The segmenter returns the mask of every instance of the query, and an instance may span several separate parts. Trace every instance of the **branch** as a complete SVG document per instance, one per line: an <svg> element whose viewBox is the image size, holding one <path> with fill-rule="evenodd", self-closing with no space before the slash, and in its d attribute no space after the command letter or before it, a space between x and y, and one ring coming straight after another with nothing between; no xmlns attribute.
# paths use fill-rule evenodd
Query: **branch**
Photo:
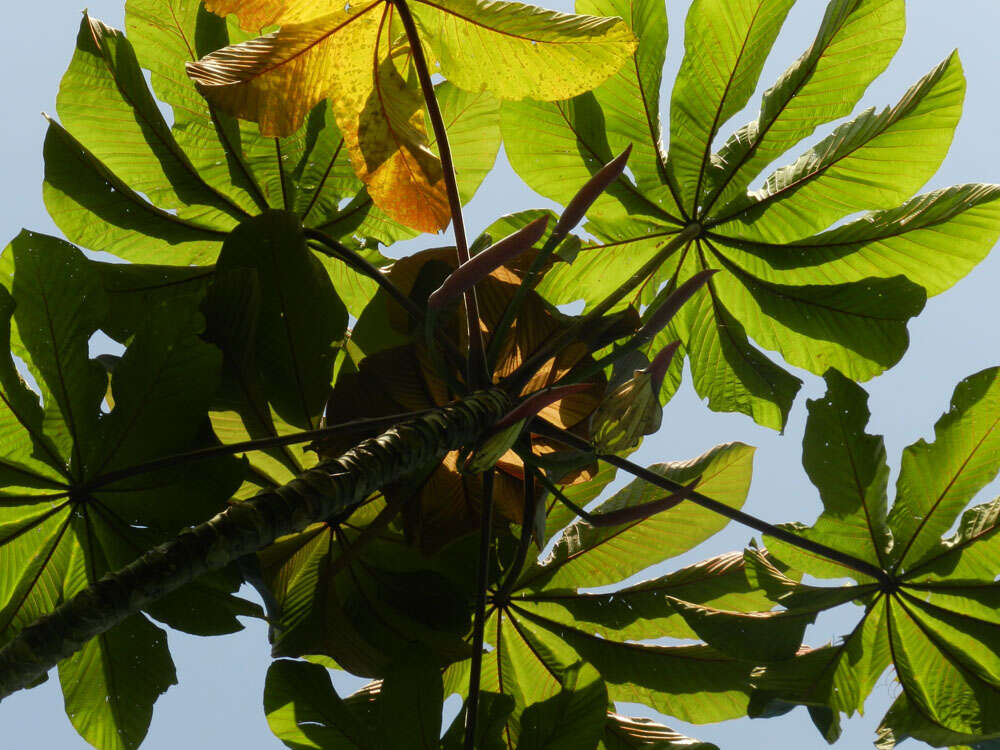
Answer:
<svg viewBox="0 0 1000 750"><path fill-rule="evenodd" d="M407 421L306 472L284 486L262 492L250 500L235 504L205 523L181 532L175 540L150 550L125 567L106 576L24 630L0 650L0 699L34 683L58 662L80 649L85 643L155 601L209 571L222 568L237 559L273 543L276 538L300 531L308 526L354 507L380 488L443 458L446 453L477 441L510 407L508 396L496 389L477 393L427 415Z"/></svg>

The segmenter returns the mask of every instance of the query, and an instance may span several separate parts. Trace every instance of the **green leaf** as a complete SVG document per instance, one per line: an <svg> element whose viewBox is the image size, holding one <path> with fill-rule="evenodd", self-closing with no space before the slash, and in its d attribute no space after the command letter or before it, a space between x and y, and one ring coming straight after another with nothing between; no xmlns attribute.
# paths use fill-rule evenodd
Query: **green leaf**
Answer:
<svg viewBox="0 0 1000 750"><path fill-rule="evenodd" d="M845 284L788 286L771 283L754 277L728 261L709 244L719 264L733 273L721 275L715 288L735 317L744 323L747 333L763 347L780 352L787 362L816 373L833 366L854 380L867 380L897 363L908 347L909 339L906 327L909 319L922 311L926 297L924 289L902 276L885 279L869 279Z"/></svg>
<svg viewBox="0 0 1000 750"><path fill-rule="evenodd" d="M933 623L927 623L923 614L902 603L890 609L889 626L889 639L899 677L908 698L928 719L950 731L977 736L987 736L1000 732L1000 691L995 675L983 675L983 670L970 668L968 662L976 657L958 653L943 639ZM977 655L982 656L992 648L974 637Z"/></svg>
<svg viewBox="0 0 1000 750"><path fill-rule="evenodd" d="M454 582L443 575L417 551L401 544L398 536L374 539L351 550L358 542L358 527L365 527L371 518L372 507L361 507L339 531L318 524L301 533L282 539L260 554L264 576L280 607L280 620L275 624L277 635L273 651L276 656L328 655L353 673L374 677L383 674L393 661L416 649L427 650L445 664L468 656L468 648L463 640L469 626L467 603Z"/></svg>
<svg viewBox="0 0 1000 750"><path fill-rule="evenodd" d="M582 298L588 308L627 282L676 232L702 228L691 244L668 257L620 303L655 310L657 289L667 282L680 283L697 271L720 269L709 285L709 295L685 306L664 335L665 342L677 339L690 362L696 392L715 410L744 412L760 424L782 430L800 383L751 344L779 351L790 364L821 374L832 366L861 381L897 363L909 343L905 323L922 309L921 285L932 295L947 289L982 259L1000 235L995 186L958 186L905 201L932 176L950 144L964 95L964 78L954 55L915 85L897 106L878 115L872 110L841 126L792 165L776 172L759 192L744 191L760 170L824 123L848 113L900 44L903 20L901 0L832 0L813 44L765 94L758 120L736 132L717 155L710 150L723 124L749 101L765 58L791 4L788 0L703 0L692 5L685 34L686 54L672 95L670 160L659 169L654 81L663 33L660 17L641 0L614 4L641 39L632 63L592 93L563 103L504 103L503 133L511 164L532 188L560 203L607 158L626 132L638 144L634 183L622 176L589 210L587 229L598 238L569 265L552 269L538 289L554 305ZM816 235L854 210L885 209ZM664 397L673 393L683 365L677 357L676 370L665 382Z"/></svg>
<svg viewBox="0 0 1000 750"><path fill-rule="evenodd" d="M692 603L745 612L759 611L769 608L771 603L763 593L748 583L742 555L736 551L697 563L657 578L602 594L546 588L538 592L520 591L516 599L518 606L529 612L557 621L571 623L607 638L637 640L667 637L697 639L697 635L667 601L670 596Z"/></svg>
<svg viewBox="0 0 1000 750"><path fill-rule="evenodd" d="M817 36L807 51L780 76L776 84L765 93L758 118L734 133L713 160L706 178L708 189L704 198L708 204L718 204L723 211L729 201L744 193L748 185L768 164L815 131L817 126L850 113L870 83L884 70L902 42L905 25L903 0L833 0L828 6Z"/></svg>
<svg viewBox="0 0 1000 750"><path fill-rule="evenodd" d="M586 93L564 102L546 102L527 99L520 101L504 101L501 110L501 123L505 152L515 170L530 186L542 194L565 205L590 178L614 157L604 126L604 115L594 93ZM655 221L670 218L670 214L656 200L645 196L627 179L619 176L594 203L588 211L590 220L621 220L635 213Z"/></svg>
<svg viewBox="0 0 1000 750"><path fill-rule="evenodd" d="M864 615L854 629L838 643L803 651L792 660L770 663L755 673L753 682L755 690L750 711L751 716L762 715L774 701L787 701L813 706L827 705L850 715L862 709L866 698L892 659L886 629L886 597L881 597Z"/></svg>
<svg viewBox="0 0 1000 750"><path fill-rule="evenodd" d="M776 365L750 344L744 327L728 308L715 289L715 278L706 285L710 294L700 294L683 306L668 328L676 337L684 342L690 363L694 387L699 396L707 398L709 407L717 411L733 411L750 415L758 424L782 430L802 381Z"/></svg>
<svg viewBox="0 0 1000 750"><path fill-rule="evenodd" d="M329 394L335 350L332 344L342 338L347 324L347 313L322 266L308 252L298 219L292 213L270 212L240 225L225 242L217 266L217 272L239 269L253 269L261 280L260 314L255 338L256 356L265 396L285 422L304 429L316 428Z"/></svg>
<svg viewBox="0 0 1000 750"><path fill-rule="evenodd" d="M183 319L191 319L198 307L213 277L214 267L173 266L90 262L102 282L108 302L108 313L100 328L119 343L126 344L142 325L145 312L150 309L171 309L171 313Z"/></svg>
<svg viewBox="0 0 1000 750"><path fill-rule="evenodd" d="M553 633L507 611L497 611L486 624L487 639L495 648L483 657L482 689L488 693L513 698L514 709L506 721L503 747L548 747L545 741L560 733L567 741L565 745L561 739L552 743L551 747L594 747L603 728L608 698L600 678L591 666L583 664L574 649Z"/></svg>
<svg viewBox="0 0 1000 750"><path fill-rule="evenodd" d="M210 106L184 73L184 65L229 43L226 21L206 11L199 0L126 0L126 29L141 65L150 71L153 89L159 98L173 109L174 117L173 135L203 180L214 189L228 196L248 212L267 210L268 202L244 155L259 137L238 125L234 119Z"/></svg>
<svg viewBox="0 0 1000 750"><path fill-rule="evenodd" d="M20 442L39 456L26 462L17 448L10 451L10 466L23 466L26 476L45 480L50 490L40 497L37 488L10 486L0 510L0 567L5 573L0 592L0 640L7 642L24 626L49 613L67 599L185 528L218 513L240 481L240 464L225 457L146 472L141 464L206 446L205 412L218 378L219 353L196 337L200 321L192 314L172 316L170 305L148 307L123 356L114 362L109 395L108 372L88 354L89 339L109 313L107 294L97 265L67 242L25 232L16 239L2 259L4 318L8 323L12 302L16 304L10 350L23 359L40 390L45 409L17 378L10 358L0 373L3 398L20 430ZM163 633L137 614L88 643L60 666L67 708L75 727L90 743L106 748L135 748L145 735L156 697L176 680ZM203 616L202 632L240 629L233 615L260 613L255 607L231 598L225 585L206 596L221 578L215 575L174 593L174 603L199 608L187 617ZM66 480L49 479L40 468L45 465ZM159 611L183 626L185 617L172 617L168 605ZM101 411L106 395L110 411Z"/></svg>
<svg viewBox="0 0 1000 750"><path fill-rule="evenodd" d="M524 611L525 616L561 638L585 660L596 668L607 685L609 699L619 702L642 703L664 713L692 723L707 723L743 716L748 705L749 677L752 664L737 661L707 646L653 646L619 642L597 637L572 627L530 616Z"/></svg>
<svg viewBox="0 0 1000 750"><path fill-rule="evenodd" d="M650 517L617 527L593 527L580 519L568 526L548 557L520 582L535 589L601 585L622 580L646 568L689 550L723 528L729 521L694 504L682 502L670 509ZM717 447L697 458L684 462L653 465L649 470L683 485L699 477L698 491L736 509L744 504L749 487L754 449L741 443L732 443ZM640 505L660 498L670 493L641 480L635 480L612 498L595 508L593 512L607 512Z"/></svg>
<svg viewBox="0 0 1000 750"><path fill-rule="evenodd" d="M955 389L949 411L935 424L935 440L932 444L920 439L904 451L897 487L898 498L889 516L889 526L896 540L893 556L894 562L901 566L908 562L915 566L950 526L964 507L975 494L995 477L1000 467L1000 368L990 368L963 380Z"/></svg>
<svg viewBox="0 0 1000 750"><path fill-rule="evenodd" d="M894 107L877 114L871 109L843 125L792 164L779 170L769 177L760 191L748 195L747 200L722 209L714 220L722 234L740 233L754 240L786 242L802 239L856 210L892 208L907 199L934 174L948 150L960 115L965 91L965 81L956 52L914 85Z"/></svg>
<svg viewBox="0 0 1000 750"><path fill-rule="evenodd" d="M794 0L697 0L691 7L685 27L685 54L675 83L671 101L669 166L679 189L678 201L690 215L699 215L699 201L705 173L710 164L711 147L720 127L746 105L755 88L766 57Z"/></svg>
<svg viewBox="0 0 1000 750"><path fill-rule="evenodd" d="M321 666L290 660L277 660L269 666L264 689L264 709L270 729L286 746L298 750L313 748L317 750L362 750L375 747L372 732L347 703L341 700L334 690L328 671Z"/></svg>
<svg viewBox="0 0 1000 750"><path fill-rule="evenodd" d="M0 281L10 292L16 304L12 337L12 351L23 358L40 386L44 405L44 428L47 433L58 435L54 441L76 480L86 472L83 449L99 442L97 405L102 401L108 381L100 365L89 360L88 341L104 317L106 301L102 285L81 252L69 244L54 238L22 231L0 259Z"/></svg>
<svg viewBox="0 0 1000 750"><path fill-rule="evenodd" d="M306 121L303 153L294 171L294 180L298 188L295 198L295 210L306 226L317 226L339 215L339 202L344 198L356 195L363 187L350 166L343 138L336 125L332 110L327 102L315 108Z"/></svg>
<svg viewBox="0 0 1000 750"><path fill-rule="evenodd" d="M50 121L44 144L45 176L43 195L48 212L57 226L70 240L94 250L112 253L132 262L173 263L179 265L212 263L227 232L185 219L150 204L106 167L68 132L55 122Z"/></svg>
<svg viewBox="0 0 1000 750"><path fill-rule="evenodd" d="M155 457L167 455L192 442L197 433L211 397L218 385L222 357L218 349L200 340L196 323L189 318L169 314L169 308L147 308L145 323L115 368L111 383L114 407L100 423L101 438L88 447L88 464L96 475L143 463Z"/></svg>
<svg viewBox="0 0 1000 750"><path fill-rule="evenodd" d="M1000 735L996 718L1000 697L1000 618L1000 587L995 580L994 534L1000 501L983 504L965 513L953 538L938 540L971 497L994 478L999 468L994 441L996 367L969 377L957 386L950 409L935 427L935 443L921 441L905 449L895 504L886 519L884 494L887 474L882 439L863 433L868 416L863 391L836 373L828 373L828 397L811 403L804 445L804 462L823 499L825 510L814 527L797 532L855 557L857 561L883 570L877 583L823 590L780 581L760 564L754 574L783 604L805 613L853 599L866 608L860 622L841 644L803 651L790 661L770 663L757 672L751 715L767 715L798 703L851 713L858 710L886 665L893 664L906 700L893 706L883 722L879 747L888 747L910 735L941 745L956 742L972 745ZM780 559L816 576L868 578L847 566L795 551L789 544L767 542ZM836 717L816 715L825 734L835 729Z"/></svg>
<svg viewBox="0 0 1000 750"><path fill-rule="evenodd" d="M507 722L514 708L514 700L508 695L503 695L481 691L479 697L477 728L474 748L478 750L510 750L503 737ZM467 703L442 738L441 750L464 750L464 732Z"/></svg>
<svg viewBox="0 0 1000 750"><path fill-rule="evenodd" d="M72 533L67 534L72 514L68 503L63 503L52 509L25 514L20 518L11 518L11 508L3 508L4 523L0 527L0 566L4 575L0 579L0 644L10 641L19 630L51 611L62 602L63 576L68 565L73 548Z"/></svg>
<svg viewBox="0 0 1000 750"><path fill-rule="evenodd" d="M1000 539L996 533L1000 528L1000 497L976 506L963 513L956 532L952 537L941 541L929 550L920 564L911 567L908 573L917 582L934 582L949 579L991 581L995 575L996 544Z"/></svg>
<svg viewBox="0 0 1000 750"><path fill-rule="evenodd" d="M389 667L383 680L378 700L378 727L375 747L381 750L392 750L407 748L418 750L437 750L439 743L442 706L444 698L441 673L437 660L425 652L416 650Z"/></svg>
<svg viewBox="0 0 1000 750"><path fill-rule="evenodd" d="M870 416L865 392L834 369L826 373L827 391L825 398L808 401L809 416L803 440L803 464L813 484L819 489L824 511L810 529L800 531L804 537L850 554L881 568L887 566L892 540L886 524L888 469L883 438L864 432ZM771 537L766 537L767 549L788 564L818 577L841 578L847 575L866 582L868 578L835 562L796 548Z"/></svg>
<svg viewBox="0 0 1000 750"><path fill-rule="evenodd" d="M579 662L563 669L559 677L562 687L561 691L547 700L529 705L521 716L521 730L518 746L518 750L571 750L594 747L604 731L606 709L608 702L607 691L597 671L588 664ZM530 631L522 624L521 631L527 635Z"/></svg>
<svg viewBox="0 0 1000 750"><path fill-rule="evenodd" d="M485 90L466 91L445 80L435 87L435 93L448 134L448 140L453 153L460 197L463 204L471 200L485 177L493 168L501 142L499 102ZM436 139L429 139L429 148L437 153Z"/></svg>
<svg viewBox="0 0 1000 750"><path fill-rule="evenodd" d="M122 33L84 13L74 56L60 86L57 109L64 126L101 162L134 190L146 195L152 203L163 208L177 208L182 205L201 204L213 209L200 217L202 223L213 228L228 229L247 214L240 206L205 183L175 140L147 87L133 49Z"/></svg>
<svg viewBox="0 0 1000 750"><path fill-rule="evenodd" d="M177 630L200 636L220 635L238 632L244 628L237 616L265 619L264 610L258 605L234 595L241 587L244 579L232 568L227 568L201 577L156 601L145 609L151 617Z"/></svg>
<svg viewBox="0 0 1000 750"><path fill-rule="evenodd" d="M633 145L628 167L641 190L658 187L664 171L665 155L662 151L659 103L662 74L668 38L667 18L664 4L653 0L578 0L576 12L604 16L620 16L639 41L631 60L621 67L616 74L595 89L593 93L603 112L609 146L614 153L621 153L627 146ZM668 204L667 210L677 214L676 206Z"/></svg>
<svg viewBox="0 0 1000 750"><path fill-rule="evenodd" d="M570 98L593 88L621 67L635 46L633 37L620 19L574 16L518 3L477 0L450 0L444 6L421 1L414 4L413 11L424 42L434 53L440 73L460 88L473 92L487 90L499 98L516 100L528 98L552 101Z"/></svg>
<svg viewBox="0 0 1000 750"><path fill-rule="evenodd" d="M873 277L887 277L900 274L925 287L929 297L941 293L967 274L989 252L1000 234L1000 186L972 184L950 187L915 197L898 208L870 213L862 218L807 239L780 244L762 242L710 233L713 242L726 248L725 255L758 278L784 284L820 282L858 281Z"/></svg>
<svg viewBox="0 0 1000 750"><path fill-rule="evenodd" d="M995 750L1000 735L990 735L970 734L952 731L933 723L918 709L912 703L905 692L899 695L886 714L878 728L878 738L875 744L878 750L892 750L897 744L905 739L912 737L937 747L951 746L958 750Z"/></svg>
<svg viewBox="0 0 1000 750"><path fill-rule="evenodd" d="M742 613L694 605L672 597L667 597L670 604L677 609L694 632L705 642L736 659L758 662L780 661L793 657L799 648L807 626L815 620L816 612L806 610Z"/></svg>
<svg viewBox="0 0 1000 750"><path fill-rule="evenodd" d="M66 463L49 437L44 434L44 413L36 393L29 389L16 370L10 352L0 363L0 467L0 479L3 496L45 494L50 495L59 491L68 475ZM16 304L5 286L0 292L0 338L10 341L11 317Z"/></svg>
<svg viewBox="0 0 1000 750"><path fill-rule="evenodd" d="M76 729L87 741L103 750L132 750L139 747L146 734L156 699L177 681L173 663L168 652L165 632L149 623L142 615L133 615L106 633L88 642L82 649L59 665L59 675L64 694L67 714Z"/></svg>
<svg viewBox="0 0 1000 750"><path fill-rule="evenodd" d="M207 322L206 336L222 350L225 356L221 386L212 402L209 416L215 433L222 442L231 444L289 434L297 430L277 416L265 397L256 358L256 338L261 306L259 276L254 268L235 268L215 273L203 307ZM243 455L249 461L252 472L251 494L256 494L260 486L278 487L290 481L305 469L313 466L319 460L315 453L308 453L299 445L251 451Z"/></svg>

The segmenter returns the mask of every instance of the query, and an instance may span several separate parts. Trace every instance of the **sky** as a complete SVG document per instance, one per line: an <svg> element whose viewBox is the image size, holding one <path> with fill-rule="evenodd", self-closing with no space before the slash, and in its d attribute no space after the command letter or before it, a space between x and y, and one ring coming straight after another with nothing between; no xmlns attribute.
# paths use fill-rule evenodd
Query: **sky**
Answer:
<svg viewBox="0 0 1000 750"><path fill-rule="evenodd" d="M910 324L911 347L896 368L866 384L873 416L868 432L884 435L894 480L901 450L919 438L933 439L933 423L946 411L954 386L964 377L1000 363L1000 252L995 252L954 288L930 300L921 316ZM964 115L944 166L925 190L965 182L1000 182L1000 144L996 123L1000 117L1000 54L995 37L1000 25L1000 4L994 0L908 0L908 34L890 69L870 88L858 108L891 106L909 86L957 47L969 80ZM82 0L39 0L5 4L6 40L0 51L7 93L0 121L0 235L5 243L23 227L59 235L46 213L41 199L43 112L54 113L59 80L72 54ZM207 639L170 632L170 643L180 682L159 699L144 749L239 747L243 750L272 750L283 746L269 732L261 709L263 682L269 659L265 627L250 621L240 634ZM773 522L812 521L820 510L817 494L801 469L801 441L805 420L805 400L823 394L821 378L795 370L805 382L783 435L756 426L745 416L710 413L692 390L688 373L681 391L666 408L660 434L647 440L634 460L645 464L693 457L720 443L737 440L758 446L753 483L745 510ZM63 712L55 673L43 686L11 696L0 704L0 733L4 747L70 750L89 747L75 732ZM801 708L782 718L691 727L667 718L669 725L724 748L794 747L803 750L826 747ZM798 0L762 74L760 88L748 108L722 129L722 138L755 116L760 94L811 43L826 3L822 0ZM501 156L496 169L466 212L471 237L504 212L553 205L523 186ZM884 711L901 689L888 672L869 697L864 718L848 719L839 747L866 748ZM745 545L754 534L734 524L686 556L673 560L659 573ZM661 102L669 102L669 88L681 60L683 23L689 0L667 0L671 34ZM850 617L824 617L811 627L805 642L817 646L843 635L854 623ZM120 29L123 25L122 0L91 0L89 13ZM1000 490L992 484L975 502L993 498ZM570 11L569 2L547 0L547 7ZM426 237L417 247L441 245L441 238ZM359 683L339 682L347 693ZM809 143L830 132L825 126Z"/></svg>

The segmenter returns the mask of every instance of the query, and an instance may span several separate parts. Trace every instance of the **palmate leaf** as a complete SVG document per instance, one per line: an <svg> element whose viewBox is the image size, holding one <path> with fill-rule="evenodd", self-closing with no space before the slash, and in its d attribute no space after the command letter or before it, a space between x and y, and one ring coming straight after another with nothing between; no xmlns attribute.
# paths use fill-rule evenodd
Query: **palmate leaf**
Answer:
<svg viewBox="0 0 1000 750"><path fill-rule="evenodd" d="M254 19L265 18L282 25L278 32L215 52L186 67L201 93L226 112L259 123L263 135L287 136L299 128L312 108L328 97L354 168L377 205L408 226L432 233L445 227L451 218L439 161L429 149L420 90L410 71L408 44L400 40L393 5L383 0L371 0L341 9L328 3L308 7L302 3L278 3L261 0L247 4L216 3L209 7L219 14L236 12L245 28L254 28ZM441 73L461 88L474 92L486 90L505 100L531 97L563 99L593 88L621 66L635 42L619 20L564 15L516 3L451 0L445 4L415 2L413 12L425 47Z"/></svg>
<svg viewBox="0 0 1000 750"><path fill-rule="evenodd" d="M565 685L565 668L578 662L589 664L606 687L609 700L645 703L658 710L691 721L714 721L741 715L747 707L750 663L733 659L703 645L663 647L636 643L632 640L674 635L683 638L697 638L669 601L669 594L755 610L768 604L748 586L740 555L725 556L660 578L606 594L582 593L584 587L619 581L698 544L724 526L681 504L654 517L615 529L595 528L579 520L570 525L546 562L528 569L504 599L496 586L492 588L494 611L486 626L486 641L492 646L483 656L483 689L488 695L509 696L515 706L505 723L499 747L514 749L526 741L537 703L557 703ZM726 503L738 507L746 497L752 451L743 445L722 446L693 461L653 467L678 482L702 476L699 487ZM653 727L648 735L622 717L606 716L596 698L591 715L607 748L657 746L653 740L679 742L684 739L664 727ZM595 513L634 505L652 499L638 481L595 509ZM600 734L581 738L566 747L591 747ZM463 693L467 686L456 676L454 688ZM458 675L465 668L459 663L448 669ZM596 578L590 572L604 568Z"/></svg>
<svg viewBox="0 0 1000 750"><path fill-rule="evenodd" d="M940 539L972 497L1000 471L1000 451L995 450L993 430L1000 419L1000 369L992 368L970 376L956 387L951 407L936 425L934 443L919 442L905 449L894 508L887 510L886 491L888 472L882 438L864 433L868 415L865 392L835 371L827 373L827 397L810 402L802 462L823 499L824 511L813 526L789 525L791 531L851 558L836 562L765 535L769 554L794 569L821 578L853 577L858 583L831 589L797 585L752 551L746 559L756 581L788 610L756 615L763 631L756 643L795 642L794 633L783 634L781 626L852 600L864 609L855 627L839 643L801 650L792 659L756 658L764 665L755 672L750 715L766 715L794 703L851 714L859 710L885 668L892 666L903 690L903 699L890 710L883 723L883 745L912 735L935 744L972 744L998 735L1000 703L1000 618L997 614L1000 592L996 579L996 534L1000 517L1000 499L967 510L951 539ZM679 606L689 625L712 645L746 659L757 650L745 640L749 615L724 611L723 606Z"/></svg>
<svg viewBox="0 0 1000 750"><path fill-rule="evenodd" d="M126 17L129 38L90 17L83 18L74 55L60 88L58 107L62 123L51 120L46 140L45 202L55 222L72 241L140 263L213 264L229 232L238 222L279 207L297 214L304 224L359 249L376 267L389 261L365 246L414 235L375 206L348 163L348 152L328 104L312 110L302 130L280 139L262 137L255 127L239 122L208 104L182 72L182 65L242 37L223 20L205 11L197 0L129 0ZM469 94L446 84L439 86L444 117L455 135L454 153L463 201L471 198L494 159L499 145L498 102L486 93ZM321 260L356 316L377 289L374 283L324 255ZM140 65L150 71L153 89L174 112L173 126L168 126L145 82Z"/></svg>
<svg viewBox="0 0 1000 750"><path fill-rule="evenodd" d="M55 220L73 241L139 261L212 262L225 233L239 221L274 206L297 211L308 224L336 237L372 237L385 242L413 234L377 210L350 169L342 139L328 108L313 110L303 130L282 139L265 138L206 103L181 71L184 64L231 42L225 21L204 11L198 1L131 0L127 10L128 39L94 19L84 18L75 53L61 87L58 106L65 129L53 123L47 141L46 202ZM462 171L471 171L464 193L470 198L483 168L488 168L500 137L489 121L496 109L480 96L475 105L450 98L449 121L471 133L483 125L466 149L456 149L456 161ZM174 110L173 128L167 126L143 79L140 64L151 71L154 91ZM135 242L139 231L150 236L144 244ZM355 197L341 209L341 200ZM123 150L119 136L127 139Z"/></svg>
<svg viewBox="0 0 1000 750"><path fill-rule="evenodd" d="M3 310L11 345L39 386L42 401L19 380L9 354L2 370L4 455L0 462L6 483L0 501L0 566L5 571L0 592L0 641L8 642L17 632L111 570L116 570L184 528L218 512L238 484L242 469L231 459L212 459L195 465L133 473L129 471L154 459L206 446L204 415L219 376L219 352L198 338L199 320L190 314L172 316L170 306L146 308L125 352L110 374L88 354L88 341L111 308L98 266L66 242L25 232L13 241L2 256ZM100 748L136 748L146 733L155 699L176 680L163 632L137 613L60 664L67 711L80 734ZM231 597L240 580L225 572L191 583L148 611L169 624L205 635L241 629L235 614L259 614L259 608ZM109 410L101 411L106 394Z"/></svg>
<svg viewBox="0 0 1000 750"><path fill-rule="evenodd" d="M505 600L499 597L499 573L492 574L493 612L487 624L481 699L483 746L502 748L543 747L681 747L691 741L662 726L605 713L609 701L641 702L688 721L715 721L737 716L747 710L751 662L735 659L704 645L661 647L632 642L665 635L694 639L698 636L677 612L678 601L718 604L749 612L771 605L766 596L749 585L740 553L733 553L608 595L582 593L579 589L593 583L585 574L589 554L605 560L607 544L616 542L606 529L585 529L579 521L563 532L578 540L573 555L554 554L544 565L530 569ZM413 651L431 655L444 670L445 694L467 691L469 612L455 606L474 594L473 571L454 562L474 549L475 539L462 539L427 558L401 545L397 533L379 523L386 505L376 498L336 526L322 524L279 542L261 556L266 579L280 604L281 616L276 622L276 656L322 654L355 673L376 676L390 674L393 660ZM376 733L375 714L343 720L339 701L318 710L315 692L283 680L280 699L267 702L272 729L291 747L309 747L350 734L357 720ZM621 544L634 551L648 543L649 550L605 576L615 582L698 544L725 525L682 506L623 529ZM689 462L661 465L657 470L680 482L701 476L700 489L737 508L747 496L751 449L730 444ZM638 486L628 488L596 510L630 506L650 499ZM460 741L460 718L445 737L445 748ZM680 528L685 530L675 542L668 541ZM319 666L300 666L320 675Z"/></svg>
<svg viewBox="0 0 1000 750"><path fill-rule="evenodd" d="M1000 187L967 185L911 197L934 173L948 149L963 103L964 81L957 55L950 56L910 89L895 107L878 113L870 109L839 128L792 164L773 173L759 190L747 191L763 169L823 124L849 114L870 83L885 68L903 38L903 0L831 0L814 42L764 95L758 119L735 132L714 155L711 146L728 119L746 105L792 0L703 0L692 5L685 34L685 54L671 100L669 159L660 152L657 90L666 28L662 9L642 0L613 3L640 41L631 63L595 90L565 102L504 102L502 120L506 150L516 171L540 193L565 204L578 184L627 140L635 144L632 179L623 176L590 208L588 230L598 238L580 251L571 265L555 269L538 290L556 305L582 297L591 306L621 285L687 225L696 233L687 246L661 258L659 269L620 305L649 306L663 282L681 283L705 268L719 270L705 290L682 309L664 337L681 339L697 391L716 410L743 412L764 425L782 429L800 383L753 345L777 351L788 363L820 374L833 366L855 380L869 379L896 363L908 346L907 321L922 310L925 297L948 289L982 259L1000 234ZM669 398L677 386L681 357L677 357L678 377L667 377L662 393ZM856 211L874 212L834 229L827 228ZM608 5L580 0L582 13Z"/></svg>

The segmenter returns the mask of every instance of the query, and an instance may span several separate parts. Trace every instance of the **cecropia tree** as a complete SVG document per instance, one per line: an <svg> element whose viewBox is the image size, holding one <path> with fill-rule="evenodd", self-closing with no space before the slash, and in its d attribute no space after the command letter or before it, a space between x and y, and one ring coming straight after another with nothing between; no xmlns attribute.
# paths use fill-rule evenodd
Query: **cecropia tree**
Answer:
<svg viewBox="0 0 1000 750"><path fill-rule="evenodd" d="M616 707L636 703L690 724L782 715L801 705L830 743L888 669L901 687L877 734L880 749L912 737L935 746L987 748L1000 739L1000 596L997 546L1000 500L971 505L1000 468L1000 367L964 378L933 435L904 449L892 503L885 441L868 431L866 381L897 364L909 345L908 321L977 266L1000 237L1000 186L970 183L918 194L949 151L966 85L957 53L938 63L891 107L849 115L901 46L904 0L830 0L800 55L764 94L756 120L734 129L726 124L747 106L794 0L694 0L686 21L683 59L668 102L659 102L668 32L663 0L578 0L577 15L488 0L127 0L124 32L85 14L45 140L44 203L65 240L23 230L0 256L0 318L11 348L0 367L0 698L37 684L57 665L68 717L83 739L102 750L131 750L143 743L157 698L177 680L162 624L201 637L236 632L240 617L266 618L273 661L262 689L267 724L288 748L715 748ZM707 406L783 431L802 381L762 350L825 380L826 395L810 400L801 460L824 505L814 523L771 523L745 511L755 449L730 441L693 458L644 466L629 458L657 430L686 364ZM462 211L493 167L501 143L523 182L562 207L500 215L475 238L467 235ZM735 521L758 540L691 565L665 567ZM837 643L803 646L806 629L822 613L852 604L859 618ZM386 257L388 245L450 227L455 244ZM337 695L331 669L371 679L358 693ZM87 345L98 330L122 345L122 354L92 356ZM442 727L443 700L460 695L461 713ZM239 595L244 582L257 589L263 608ZM664 573L634 583L652 565Z"/></svg>

